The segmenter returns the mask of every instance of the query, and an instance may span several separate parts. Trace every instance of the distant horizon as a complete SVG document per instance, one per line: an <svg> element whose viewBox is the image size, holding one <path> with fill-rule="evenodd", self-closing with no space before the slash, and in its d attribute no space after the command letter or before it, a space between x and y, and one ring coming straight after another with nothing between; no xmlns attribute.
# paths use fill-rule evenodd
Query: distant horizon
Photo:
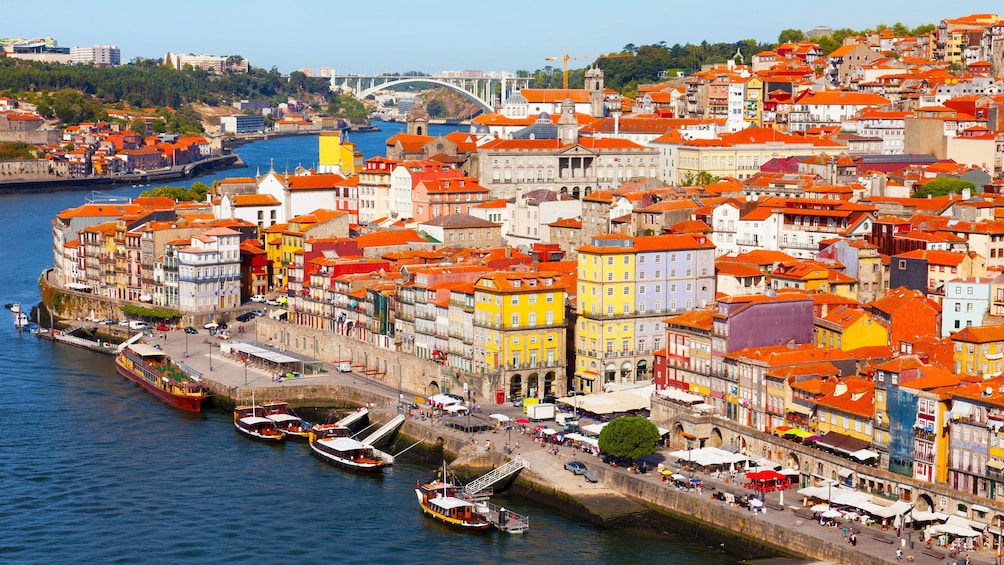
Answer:
<svg viewBox="0 0 1004 565"><path fill-rule="evenodd" d="M660 0L640 0L617 12L619 18L607 17L610 5L592 0L557 4L544 14L538 2L511 0L501 7L457 3L430 9L386 2L318 5L302 0L287 1L280 7L262 0L206 2L179 0L168 10L161 5L142 3L127 11L112 2L79 3L68 0L52 0L45 10L59 17L39 17L38 8L23 2L5 6L5 20L0 37L53 38L63 47L115 45L121 49L123 63L137 58L162 59L168 52L243 56L254 68L277 69L284 75L302 69L330 68L334 74L353 74L460 71L529 71L562 66L561 57L570 54L569 68L582 68L599 55L619 51L626 45L729 43L749 39L772 44L784 29L809 30L818 27L863 29L900 22L910 28L976 13L1001 13L1004 5L986 0L973 0L956 9L934 0L916 0L907 7L855 0L777 15L775 7L754 7L736 0L720 0L711 15L700 6L678 6Z"/></svg>

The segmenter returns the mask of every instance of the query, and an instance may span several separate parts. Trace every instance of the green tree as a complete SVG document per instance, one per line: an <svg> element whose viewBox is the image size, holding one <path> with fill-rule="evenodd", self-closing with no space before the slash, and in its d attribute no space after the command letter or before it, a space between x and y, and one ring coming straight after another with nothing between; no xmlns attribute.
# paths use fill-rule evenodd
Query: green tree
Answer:
<svg viewBox="0 0 1004 565"><path fill-rule="evenodd" d="M795 29L785 29L778 35L778 43L781 44L791 42L800 42L805 41L805 35L801 30Z"/></svg>
<svg viewBox="0 0 1004 565"><path fill-rule="evenodd" d="M706 186L718 182L720 178L711 174L706 171L702 170L697 173L689 172L686 173L681 180L681 186Z"/></svg>
<svg viewBox="0 0 1004 565"><path fill-rule="evenodd" d="M426 107L427 112L430 117L437 118L442 117L445 113L445 109L444 105L442 101L438 99L434 99L429 101Z"/></svg>
<svg viewBox="0 0 1004 565"><path fill-rule="evenodd" d="M963 180L956 177L944 176L939 176L925 183L915 190L912 196L916 198L937 197L944 196L948 194L961 194L964 189L974 190L976 185L972 182Z"/></svg>
<svg viewBox="0 0 1004 565"><path fill-rule="evenodd" d="M129 125L129 130L138 134L142 136L146 136L147 132L146 122L140 118L135 118Z"/></svg>
<svg viewBox="0 0 1004 565"><path fill-rule="evenodd" d="M598 446L602 452L618 457L625 457L633 459L654 453L660 437L658 429L651 421L644 417L631 416L616 418L608 423L601 432L598 441Z"/></svg>

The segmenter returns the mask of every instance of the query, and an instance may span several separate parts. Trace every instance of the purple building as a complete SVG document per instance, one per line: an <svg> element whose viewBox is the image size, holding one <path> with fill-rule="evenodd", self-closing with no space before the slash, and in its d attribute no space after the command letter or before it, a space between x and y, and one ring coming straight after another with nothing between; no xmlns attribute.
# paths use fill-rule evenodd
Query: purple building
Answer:
<svg viewBox="0 0 1004 565"><path fill-rule="evenodd" d="M808 297L786 297L782 298L759 295L730 297L719 301L714 315L712 334L712 369L711 382L712 396L723 401L726 409L723 414L734 420L739 412L739 382L728 375L723 358L728 354L743 348L782 345L792 342L799 344L813 344L814 312L812 299Z"/></svg>

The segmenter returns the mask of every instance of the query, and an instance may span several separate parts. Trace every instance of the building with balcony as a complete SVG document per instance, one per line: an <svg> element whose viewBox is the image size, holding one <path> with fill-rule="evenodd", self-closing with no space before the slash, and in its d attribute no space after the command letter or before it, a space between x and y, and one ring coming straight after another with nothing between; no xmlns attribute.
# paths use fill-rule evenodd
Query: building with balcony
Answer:
<svg viewBox="0 0 1004 565"><path fill-rule="evenodd" d="M654 352L662 348L665 337L663 321L666 316L711 305L715 297L714 245L704 235L674 235L646 236L601 235L592 238L591 244L578 248L578 322L575 340L577 356L574 384L576 390L597 391L610 382L624 384L650 380Z"/></svg>
<svg viewBox="0 0 1004 565"><path fill-rule="evenodd" d="M474 373L482 375L488 380L486 390L496 391L496 402L549 395L565 395L567 391L566 364L566 333L565 312L566 284L557 272L498 272L482 275L474 286L474 357Z"/></svg>
<svg viewBox="0 0 1004 565"><path fill-rule="evenodd" d="M233 308L240 304L241 296L241 278L240 233L227 228L215 228L192 237L190 246L177 249L178 257L178 294L179 308L186 312L207 313Z"/></svg>

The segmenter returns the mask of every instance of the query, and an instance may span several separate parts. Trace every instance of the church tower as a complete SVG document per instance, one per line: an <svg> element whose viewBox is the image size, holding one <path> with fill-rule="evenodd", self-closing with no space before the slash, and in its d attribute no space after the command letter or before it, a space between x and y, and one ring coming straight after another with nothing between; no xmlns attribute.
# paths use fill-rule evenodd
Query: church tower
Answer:
<svg viewBox="0 0 1004 565"><path fill-rule="evenodd" d="M593 117L599 118L605 116L605 104L604 75L601 69L593 67L587 70L585 74L585 84L586 88L589 93L590 103L590 112Z"/></svg>
<svg viewBox="0 0 1004 565"><path fill-rule="evenodd" d="M577 143L579 126L575 113L575 106L569 97L560 103L560 115L557 124L557 129L558 139L563 143L568 143L572 144Z"/></svg>
<svg viewBox="0 0 1004 565"><path fill-rule="evenodd" d="M406 121L406 134L411 135L428 136L429 117L421 101L416 101L411 111L408 115Z"/></svg>

